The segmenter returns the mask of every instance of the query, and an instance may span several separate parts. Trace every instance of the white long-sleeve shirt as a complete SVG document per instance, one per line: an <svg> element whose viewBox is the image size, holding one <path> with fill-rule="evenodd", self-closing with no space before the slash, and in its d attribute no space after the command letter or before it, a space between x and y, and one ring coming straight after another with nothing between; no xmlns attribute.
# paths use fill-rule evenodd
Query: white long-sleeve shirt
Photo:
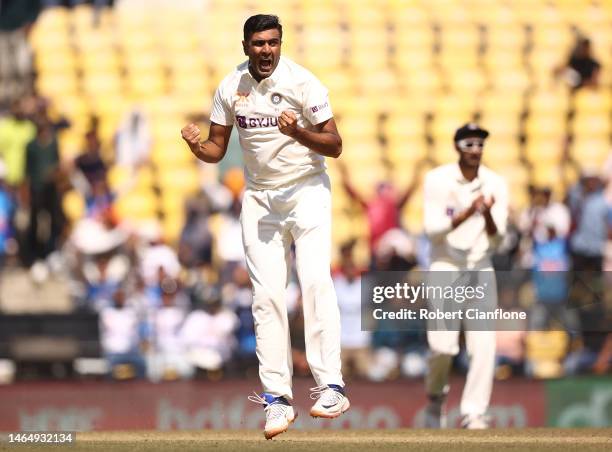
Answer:
<svg viewBox="0 0 612 452"><path fill-rule="evenodd" d="M506 231L508 215L508 188L504 179L491 170L481 165L476 178L471 181L465 179L457 163L453 163L434 168L426 174L424 189L424 221L425 231L431 241L431 262L444 261L468 268L472 268L488 260ZM498 230L494 236L487 236L484 217L480 213L476 212L456 228L452 230L452 218L460 212L470 207L474 199L482 193L486 198L493 196L495 201L491 209L491 214Z"/></svg>

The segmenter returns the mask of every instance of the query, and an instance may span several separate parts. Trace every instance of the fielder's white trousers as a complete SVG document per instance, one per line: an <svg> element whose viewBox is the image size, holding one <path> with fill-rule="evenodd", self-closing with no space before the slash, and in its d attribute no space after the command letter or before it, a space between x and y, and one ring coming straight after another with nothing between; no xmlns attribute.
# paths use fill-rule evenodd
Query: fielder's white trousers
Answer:
<svg viewBox="0 0 612 452"><path fill-rule="evenodd" d="M343 385L340 354L340 319L336 296L330 273L331 249L331 201L330 182L326 173L303 178L298 182L274 189L260 190L246 189L243 199L241 217L242 230L247 266L253 286L253 309L256 337L256 351L259 362L259 373L264 391L275 396L284 396L292 400L292 361L286 302L286 291L290 269L290 244L294 241L296 254L296 268L301 286L304 320L306 356L317 385L330 384Z"/></svg>
<svg viewBox="0 0 612 452"><path fill-rule="evenodd" d="M494 375L495 361L495 331L471 331L467 329L465 335L467 352L469 356L469 369L461 400L460 409L462 415L484 415L488 407L491 395ZM428 330L427 335L430 352L428 372L426 378L426 390L428 395L442 395L449 391L448 378L453 356L459 353L459 327L454 331ZM430 271L448 271L467 270L467 268L458 266L448 262L433 262L430 267ZM493 268L488 264L473 268L473 271L484 272L492 272ZM497 291L494 285L488 293L495 298L492 302L497 306ZM489 273L484 279L486 283L495 285L495 278Z"/></svg>

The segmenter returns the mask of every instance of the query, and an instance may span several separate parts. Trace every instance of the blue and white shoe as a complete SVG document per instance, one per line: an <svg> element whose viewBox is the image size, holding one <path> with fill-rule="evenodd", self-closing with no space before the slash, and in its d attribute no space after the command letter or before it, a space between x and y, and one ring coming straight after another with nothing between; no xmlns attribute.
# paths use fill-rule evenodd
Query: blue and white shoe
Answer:
<svg viewBox="0 0 612 452"><path fill-rule="evenodd" d="M248 400L263 405L266 417L266 422L264 430L264 435L266 439L271 439L275 436L286 431L291 423L293 423L297 417L297 413L295 413L293 408L285 397L276 397L270 394L264 393L260 395L254 392L255 396L248 396Z"/></svg>
<svg viewBox="0 0 612 452"><path fill-rule="evenodd" d="M327 418L329 419L338 417L350 408L350 403L342 386L333 384L331 385L324 385L312 388L311 389L310 399L317 399L310 411L310 416L315 417Z"/></svg>

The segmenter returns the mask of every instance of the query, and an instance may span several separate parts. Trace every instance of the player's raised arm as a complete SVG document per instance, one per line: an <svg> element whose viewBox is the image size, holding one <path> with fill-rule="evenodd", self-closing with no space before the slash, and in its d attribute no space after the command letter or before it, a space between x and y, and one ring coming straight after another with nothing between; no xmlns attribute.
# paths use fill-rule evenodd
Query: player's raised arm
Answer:
<svg viewBox="0 0 612 452"><path fill-rule="evenodd" d="M201 142L201 132L198 126L192 123L184 127L181 131L182 138L186 141L191 151L198 159L208 163L217 163L223 158L226 152L232 129L232 125L226 126L212 122L210 127L208 139Z"/></svg>
<svg viewBox="0 0 612 452"><path fill-rule="evenodd" d="M315 152L323 156L336 158L339 157L342 151L342 141L333 117L314 126L316 130L311 130L298 126L296 115L290 111L283 111L278 120L278 126L281 133L290 136L300 143Z"/></svg>

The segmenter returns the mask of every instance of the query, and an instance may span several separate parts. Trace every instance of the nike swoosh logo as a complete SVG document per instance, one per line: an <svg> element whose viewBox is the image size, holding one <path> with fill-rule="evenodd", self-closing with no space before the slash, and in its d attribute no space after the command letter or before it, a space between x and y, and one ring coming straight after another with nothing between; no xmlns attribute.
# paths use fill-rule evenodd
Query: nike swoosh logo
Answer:
<svg viewBox="0 0 612 452"><path fill-rule="evenodd" d="M326 409L334 407L337 404L334 404L330 405L322 405L322 407Z"/></svg>

